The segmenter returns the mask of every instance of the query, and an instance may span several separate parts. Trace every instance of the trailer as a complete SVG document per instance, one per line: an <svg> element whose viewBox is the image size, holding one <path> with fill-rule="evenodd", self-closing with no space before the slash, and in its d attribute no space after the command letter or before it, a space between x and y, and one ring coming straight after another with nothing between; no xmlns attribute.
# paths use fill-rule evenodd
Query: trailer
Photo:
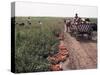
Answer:
<svg viewBox="0 0 100 75"><path fill-rule="evenodd" d="M75 23L70 26L70 31L71 35L77 37L75 38L84 37L86 35L89 40L93 38L94 32L97 32L97 25L94 23L83 23L75 24Z"/></svg>

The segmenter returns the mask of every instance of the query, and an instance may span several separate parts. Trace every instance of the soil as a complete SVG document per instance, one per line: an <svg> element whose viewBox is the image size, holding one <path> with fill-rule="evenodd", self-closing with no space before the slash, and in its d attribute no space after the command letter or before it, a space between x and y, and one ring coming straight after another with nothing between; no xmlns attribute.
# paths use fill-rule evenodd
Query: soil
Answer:
<svg viewBox="0 0 100 75"><path fill-rule="evenodd" d="M65 45L69 52L69 58L66 58L66 61L62 63L61 63L63 70L69 70L84 69L92 69L97 68L97 42L95 41L96 42L89 40L91 41L84 39L76 40L76 38L71 36L69 33L65 33L64 45Z"/></svg>

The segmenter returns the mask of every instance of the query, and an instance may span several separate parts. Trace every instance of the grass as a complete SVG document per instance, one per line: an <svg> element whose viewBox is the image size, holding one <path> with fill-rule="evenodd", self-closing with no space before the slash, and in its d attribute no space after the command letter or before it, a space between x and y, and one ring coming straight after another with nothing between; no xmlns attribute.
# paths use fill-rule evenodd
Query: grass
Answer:
<svg viewBox="0 0 100 75"><path fill-rule="evenodd" d="M46 71L50 71L49 69L50 63L47 59L48 55L53 54L58 51L57 47L59 43L59 41L55 35L53 35L57 32L61 32L61 30L63 27L63 23L62 19L56 18L49 18L41 17L43 18L31 17L31 18L30 22L33 24L29 25L28 25L27 21L27 17L16 17L16 23L17 23L15 27L16 46L15 51L15 60L16 72L20 73L21 72L37 72ZM19 23L23 23L22 22L26 24L24 26L20 26ZM38 22L39 21L41 21L43 24L40 25Z"/></svg>

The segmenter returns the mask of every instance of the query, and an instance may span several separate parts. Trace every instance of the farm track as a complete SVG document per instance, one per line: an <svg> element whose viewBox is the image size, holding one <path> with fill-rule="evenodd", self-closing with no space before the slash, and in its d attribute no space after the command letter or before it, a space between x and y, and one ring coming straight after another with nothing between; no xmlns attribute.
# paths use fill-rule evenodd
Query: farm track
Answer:
<svg viewBox="0 0 100 75"><path fill-rule="evenodd" d="M97 52L96 43L92 42L87 42L77 41L74 37L70 36L70 34L69 33L65 33L65 38L64 42L66 46L69 51L69 58L62 64L63 70L78 69L92 69L97 67Z"/></svg>

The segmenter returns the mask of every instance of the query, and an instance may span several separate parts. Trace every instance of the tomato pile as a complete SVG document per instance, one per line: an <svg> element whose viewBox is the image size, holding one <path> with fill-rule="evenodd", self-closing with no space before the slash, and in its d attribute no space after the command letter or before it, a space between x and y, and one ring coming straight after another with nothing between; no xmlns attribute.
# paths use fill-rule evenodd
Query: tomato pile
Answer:
<svg viewBox="0 0 100 75"><path fill-rule="evenodd" d="M60 34L58 38L60 42L59 46L58 44L58 49L59 49L57 53L53 55L48 57L48 59L51 63L50 70L53 71L58 71L63 70L62 66L61 66L60 62L63 62L68 59L66 58L69 57L68 49L66 47L64 43L64 34Z"/></svg>

